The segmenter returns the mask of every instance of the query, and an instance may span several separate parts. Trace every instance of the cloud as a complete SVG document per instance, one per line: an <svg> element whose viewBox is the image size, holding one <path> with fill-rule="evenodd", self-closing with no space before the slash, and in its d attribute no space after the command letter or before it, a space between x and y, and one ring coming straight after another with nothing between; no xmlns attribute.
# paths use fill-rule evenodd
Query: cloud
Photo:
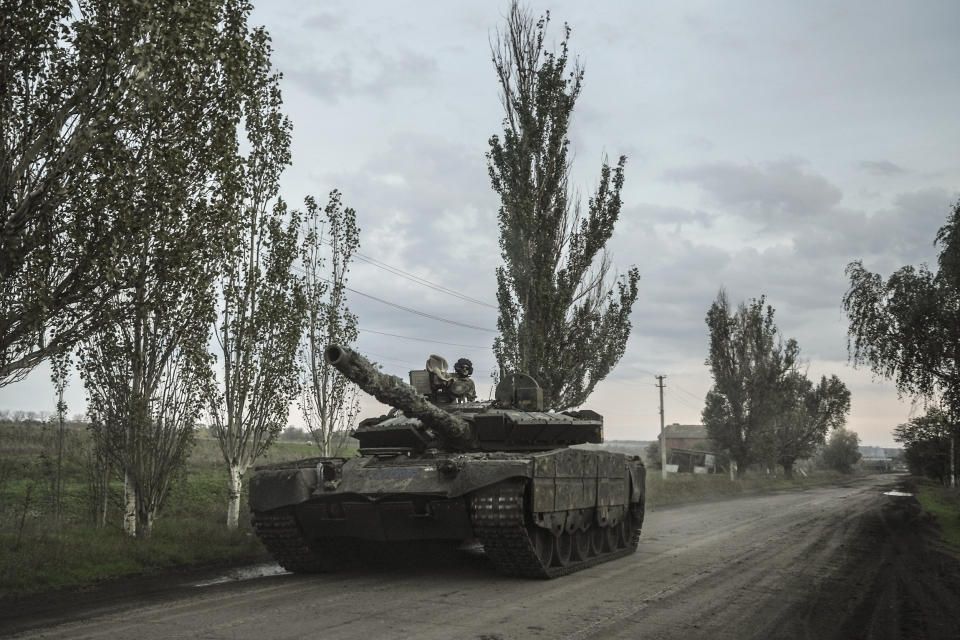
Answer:
<svg viewBox="0 0 960 640"><path fill-rule="evenodd" d="M809 224L796 232L794 239L798 254L804 260L815 262L833 259L846 263L855 259L863 259L869 268L890 271L903 265L930 262L935 258L934 238L937 230L945 221L955 195L942 188L927 188L900 193L892 198L892 206L869 213L861 211L836 209L828 220Z"/></svg>
<svg viewBox="0 0 960 640"><path fill-rule="evenodd" d="M305 19L301 24L304 29L325 31L330 32L337 31L345 22L343 13L329 12L320 12Z"/></svg>
<svg viewBox="0 0 960 640"><path fill-rule="evenodd" d="M774 218L823 215L842 200L842 191L823 176L805 170L803 160L789 159L757 165L741 165L730 163L715 163L667 170L663 175L667 180L684 183L692 183L700 187L719 205L728 208L730 213L749 219L767 222Z"/></svg>
<svg viewBox="0 0 960 640"><path fill-rule="evenodd" d="M890 177L895 175L899 175L907 173L905 169L894 163L886 160L870 161L865 161L859 162L859 167L864 171L872 175L883 177Z"/></svg>
<svg viewBox="0 0 960 640"><path fill-rule="evenodd" d="M361 229L361 252L383 262L495 306L494 268L500 261L496 215L498 201L487 181L482 150L437 136L405 134L390 137L359 168L325 177L330 182L341 187L345 201L356 208ZM469 324L495 328L497 310L463 301L367 265L356 264L351 278L358 290L433 314ZM490 344L494 334L455 327L384 306L369 300L356 300L363 313L360 325L381 331L431 337L438 340L474 344ZM405 349L430 349L430 345L402 344Z"/></svg>
<svg viewBox="0 0 960 640"><path fill-rule="evenodd" d="M654 224L673 227L675 233L681 232L686 225L696 225L704 229L712 227L715 219L715 215L699 209L691 210L678 207L646 203L624 208L621 212L620 224L624 231L634 231L639 225Z"/></svg>
<svg viewBox="0 0 960 640"><path fill-rule="evenodd" d="M731 220L715 211L698 212L647 203L625 210L624 236L615 235L613 254L618 263L637 263L642 275L639 298L633 310L634 336L626 361L669 364L670 359L703 358L706 347L706 332L703 317L721 285L735 302L766 294L768 302L777 309L776 320L784 335L797 338L806 358L843 361L846 357L846 321L841 310L841 299L849 284L843 269L850 261L861 258L869 268L886 276L901 265L933 260L936 252L931 243L955 196L943 189L931 188L903 192L889 199L887 207L868 212L834 206L818 217L798 217L774 243L751 243L732 243L719 232ZM681 231L670 228L671 219L683 220L687 226Z"/></svg>
<svg viewBox="0 0 960 640"><path fill-rule="evenodd" d="M432 82L438 68L436 58L406 49L395 50L388 54L373 48L325 56L321 62L314 57L287 62L285 66L285 76L302 87L307 92L329 103L337 103L341 98L352 96L382 99L392 92L412 87L421 87Z"/></svg>

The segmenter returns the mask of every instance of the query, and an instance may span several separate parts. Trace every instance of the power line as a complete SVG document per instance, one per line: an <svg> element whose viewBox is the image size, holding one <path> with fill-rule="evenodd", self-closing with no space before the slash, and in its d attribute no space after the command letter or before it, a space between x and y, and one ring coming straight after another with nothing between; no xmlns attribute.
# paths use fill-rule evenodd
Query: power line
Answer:
<svg viewBox="0 0 960 640"><path fill-rule="evenodd" d="M638 367L633 367L633 368L642 373L643 373L656 377L657 374L649 370Z"/></svg>
<svg viewBox="0 0 960 640"><path fill-rule="evenodd" d="M354 254L358 259L371 265L430 289L453 296L461 300L494 309L498 307L489 303L472 297L455 290L436 283L393 266L361 253L355 252Z"/></svg>
<svg viewBox="0 0 960 640"><path fill-rule="evenodd" d="M344 286L345 289L354 293L407 312L438 321L466 328L493 333L497 333L496 330L448 319L392 302L383 299L357 290L349 287Z"/></svg>
<svg viewBox="0 0 960 640"><path fill-rule="evenodd" d="M374 352L365 350L364 349L363 354L366 357L371 356L375 356L379 360L383 360L407 366L415 366L411 362L394 358Z"/></svg>
<svg viewBox="0 0 960 640"><path fill-rule="evenodd" d="M493 333L498 333L493 329L482 327L445 318L396 303L368 294L344 285L343 288L358 295L372 299L386 305L417 315L438 321L466 328ZM302 275L306 275L303 270L297 267L290 267ZM317 276L317 279L332 284L329 279Z"/></svg>
<svg viewBox="0 0 960 640"><path fill-rule="evenodd" d="M699 402L701 402L704 400L702 398L680 387L675 382L672 387L686 394L695 399Z"/></svg>
<svg viewBox="0 0 960 640"><path fill-rule="evenodd" d="M362 328L358 328L359 331L403 339L452 346L456 346L475 349L487 349L490 347L484 347L473 345L440 341L424 338L400 335L391 333Z"/></svg>
<svg viewBox="0 0 960 640"><path fill-rule="evenodd" d="M675 400L681 404L691 409L697 410L701 410L701 407L695 406L691 404L688 400L672 391L672 386L671 388L665 387L669 391L673 398Z"/></svg>
<svg viewBox="0 0 960 640"><path fill-rule="evenodd" d="M648 386L657 387L658 385L652 383L640 382L634 380L626 379L613 378L609 378L608 380L615 383L626 384L633 386Z"/></svg>

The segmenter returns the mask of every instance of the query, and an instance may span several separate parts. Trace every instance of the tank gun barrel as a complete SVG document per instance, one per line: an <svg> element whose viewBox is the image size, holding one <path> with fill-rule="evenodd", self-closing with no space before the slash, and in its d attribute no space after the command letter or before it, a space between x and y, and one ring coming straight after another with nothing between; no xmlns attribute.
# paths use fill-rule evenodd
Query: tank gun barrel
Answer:
<svg viewBox="0 0 960 640"><path fill-rule="evenodd" d="M365 392L380 401L403 411L407 416L419 419L426 425L438 431L442 439L457 447L466 445L471 441L472 431L470 425L463 419L445 411L425 399L411 386L396 376L381 373L364 357L345 347L338 345L329 345L324 352L325 360Z"/></svg>

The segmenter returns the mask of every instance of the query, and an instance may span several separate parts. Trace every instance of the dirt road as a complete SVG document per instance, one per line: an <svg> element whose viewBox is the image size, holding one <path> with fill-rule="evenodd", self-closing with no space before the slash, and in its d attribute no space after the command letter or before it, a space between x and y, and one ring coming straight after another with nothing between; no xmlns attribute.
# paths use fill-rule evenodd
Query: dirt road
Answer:
<svg viewBox="0 0 960 640"><path fill-rule="evenodd" d="M283 575L205 587L186 584L157 596L124 598L83 612L64 602L57 615L77 618L52 627L42 612L8 623L7 632L32 627L23 638L252 638L425 639L612 638L960 638L960 562L931 548L928 523L912 498L883 495L897 485L891 476L863 479L849 486L793 491L650 511L636 555L549 582L498 577L481 555L465 556L452 565L310 577Z"/></svg>

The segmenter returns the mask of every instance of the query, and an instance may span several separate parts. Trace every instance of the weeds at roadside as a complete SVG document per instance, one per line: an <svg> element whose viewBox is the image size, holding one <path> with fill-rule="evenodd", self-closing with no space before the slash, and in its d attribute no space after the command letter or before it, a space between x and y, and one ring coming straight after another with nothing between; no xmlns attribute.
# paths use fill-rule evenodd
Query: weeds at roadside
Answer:
<svg viewBox="0 0 960 640"><path fill-rule="evenodd" d="M655 507L716 498L730 497L746 494L783 489L792 489L834 484L850 480L852 476L830 471L815 472L806 477L797 475L791 480L781 476L774 477L750 472L732 481L727 474L670 474L665 481L658 471L648 470L646 478L647 498L647 505Z"/></svg>
<svg viewBox="0 0 960 640"><path fill-rule="evenodd" d="M941 538L953 555L960 558L960 490L943 486L928 479L920 479L915 484L916 497L922 508L935 518L941 533Z"/></svg>
<svg viewBox="0 0 960 640"><path fill-rule="evenodd" d="M106 579L180 567L265 561L268 556L253 534L246 512L237 531L226 530L227 481L224 463L216 441L199 437L192 454L176 479L151 536L131 539L121 530L121 483L115 478L102 487L106 492L106 526L95 526L100 511L92 506L94 496L87 461L89 454L88 434L81 428L70 432L64 460L62 512L58 520L50 488L49 466L44 463L46 433L41 424L0 424L0 598L15 597L66 586L87 584ZM314 449L307 445L277 442L261 464L316 455Z"/></svg>

